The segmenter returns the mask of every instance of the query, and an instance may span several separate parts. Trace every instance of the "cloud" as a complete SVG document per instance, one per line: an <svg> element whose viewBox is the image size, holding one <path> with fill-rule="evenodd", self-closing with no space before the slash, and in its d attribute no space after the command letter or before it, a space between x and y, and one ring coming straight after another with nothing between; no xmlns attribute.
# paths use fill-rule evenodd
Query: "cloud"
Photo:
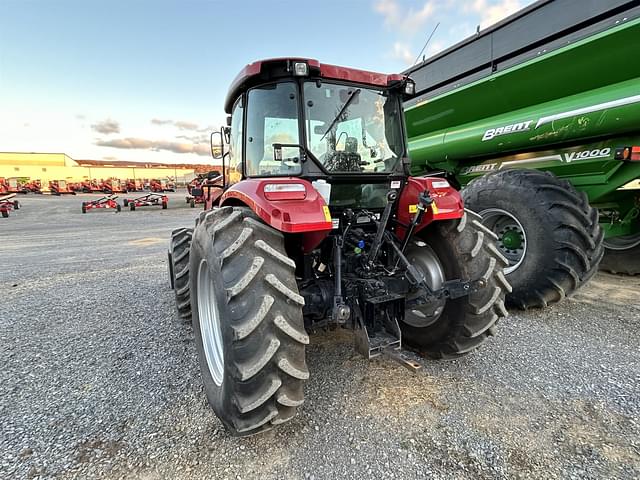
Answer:
<svg viewBox="0 0 640 480"><path fill-rule="evenodd" d="M396 0L378 0L374 6L375 11L383 16L385 25L406 35L413 35L422 29L424 25L434 12L434 5L433 1L427 1L423 4L422 8L416 11L412 8L401 7Z"/></svg>
<svg viewBox="0 0 640 480"><path fill-rule="evenodd" d="M166 120L154 118L151 121L152 124L159 125L173 124L173 121L171 120Z"/></svg>
<svg viewBox="0 0 640 480"><path fill-rule="evenodd" d="M123 149L134 149L156 151L168 151L179 154L185 154L190 153L203 156L211 155L209 143L194 143L159 140L161 141L132 137L125 138L106 140L98 140L94 143L99 146L109 147Z"/></svg>
<svg viewBox="0 0 640 480"><path fill-rule="evenodd" d="M91 128L97 132L102 134L106 134L119 133L120 131L120 127L118 122L110 119L100 121L92 125L91 124Z"/></svg>
<svg viewBox="0 0 640 480"><path fill-rule="evenodd" d="M198 124L194 122L178 120L165 119L151 118L151 123L155 125L171 125L176 127L181 130L186 131L199 131L197 132L211 131L213 127L207 126L201 128Z"/></svg>
<svg viewBox="0 0 640 480"><path fill-rule="evenodd" d="M392 58L398 59L408 65L412 65L416 57L411 53L410 48L406 43L400 42L394 42L393 49L391 53Z"/></svg>
<svg viewBox="0 0 640 480"><path fill-rule="evenodd" d="M486 28L498 22L522 8L520 0L500 0L496 3L490 2L487 0L475 0L471 3L468 3L466 9L480 14L480 24L481 28Z"/></svg>

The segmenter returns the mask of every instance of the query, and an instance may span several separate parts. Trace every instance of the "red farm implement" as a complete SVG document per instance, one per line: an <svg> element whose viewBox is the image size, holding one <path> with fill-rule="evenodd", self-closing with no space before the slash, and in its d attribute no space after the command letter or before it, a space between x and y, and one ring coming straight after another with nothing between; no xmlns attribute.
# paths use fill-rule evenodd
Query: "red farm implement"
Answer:
<svg viewBox="0 0 640 480"><path fill-rule="evenodd" d="M107 194L111 195L117 193L126 193L125 187L120 180L116 179L108 179L102 183L102 191Z"/></svg>
<svg viewBox="0 0 640 480"><path fill-rule="evenodd" d="M129 192L143 191L144 189L143 182L140 180L132 179L128 179L126 182L126 190Z"/></svg>
<svg viewBox="0 0 640 480"><path fill-rule="evenodd" d="M114 209L118 212L122 211L121 210L121 206L116 200L118 197L114 195L110 195L91 201L86 201L82 202L82 212L83 214L90 210L95 209Z"/></svg>
<svg viewBox="0 0 640 480"><path fill-rule="evenodd" d="M164 209L168 209L168 196L156 193L151 193L135 198L128 198L123 200L124 206L129 207L131 211L135 211L137 207L160 206Z"/></svg>
<svg viewBox="0 0 640 480"><path fill-rule="evenodd" d="M5 195L0 197L0 213L3 218L9 217L9 212L12 210L18 210L20 207L18 200L14 200L15 194Z"/></svg>
<svg viewBox="0 0 640 480"><path fill-rule="evenodd" d="M80 190L84 193L103 193L103 191L102 187L98 181L94 180L86 180L81 182Z"/></svg>
<svg viewBox="0 0 640 480"><path fill-rule="evenodd" d="M0 183L2 183L3 187L0 187L0 193L5 193L12 194L17 193L24 194L28 193L28 189L24 187L24 182L19 178L14 177L10 178L0 178Z"/></svg>
<svg viewBox="0 0 640 480"><path fill-rule="evenodd" d="M187 203L193 208L198 204L205 204L207 199L204 192L206 186L222 186L222 175L217 171L212 171L207 174L200 174L187 185L188 194L185 198ZM211 189L206 189L211 194L219 193L219 195L223 194L221 188L214 190L212 193Z"/></svg>
<svg viewBox="0 0 640 480"><path fill-rule="evenodd" d="M65 194L70 194L74 195L77 193L70 188L65 180L53 180L49 182L49 187L51 194L59 196Z"/></svg>
<svg viewBox="0 0 640 480"><path fill-rule="evenodd" d="M24 185L24 187L28 192L33 193L42 193L42 187L41 182L38 178L38 180L34 180L26 182Z"/></svg>

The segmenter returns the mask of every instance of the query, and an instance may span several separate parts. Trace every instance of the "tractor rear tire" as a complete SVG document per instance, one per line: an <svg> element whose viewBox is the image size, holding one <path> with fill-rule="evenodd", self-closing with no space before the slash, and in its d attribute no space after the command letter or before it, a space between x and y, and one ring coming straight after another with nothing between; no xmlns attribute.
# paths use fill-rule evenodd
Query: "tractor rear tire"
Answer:
<svg viewBox="0 0 640 480"><path fill-rule="evenodd" d="M419 307L407 307L404 321L400 324L403 342L432 358L456 358L474 350L495 333L496 324L499 319L508 315L505 305L505 293L512 291L502 270L508 262L495 245L495 235L482 225L480 216L467 210L461 220L440 222L421 237L422 241L410 246L406 255L410 262L421 271L432 288L440 288L442 282L455 279L471 281L484 279L484 287L472 294L455 299L448 299L435 306L425 305L426 311Z"/></svg>
<svg viewBox="0 0 640 480"><path fill-rule="evenodd" d="M600 269L615 274L636 275L640 275L640 243L633 245L635 241L629 243L630 246L626 248L619 248L619 246L605 241L605 253L600 265ZM632 239L636 239L640 242L640 235ZM609 245L617 247L615 248L609 248Z"/></svg>
<svg viewBox="0 0 640 480"><path fill-rule="evenodd" d="M482 215L484 224L499 236L498 247L510 260L510 265L505 269L506 277L514 289L507 297L507 305L525 310L529 308L543 308L562 300L576 291L596 273L604 252L603 241L603 232L598 222L598 211L589 204L586 194L577 191L568 181L560 179L551 173L534 170L514 170L501 171L483 176L470 183L462 192L466 206Z"/></svg>
<svg viewBox="0 0 640 480"><path fill-rule="evenodd" d="M283 234L264 224L250 209L243 207L223 207L207 212L194 230L190 266L192 297L192 319L204 387L209 403L228 431L235 436L252 435L294 418L298 407L303 404L303 385L309 376L305 360L305 346L309 340L304 328L302 309L305 300L298 293L295 275L295 263L286 254Z"/></svg>
<svg viewBox="0 0 640 480"><path fill-rule="evenodd" d="M169 275L171 288L174 289L177 310L180 317L188 321L191 321L191 305L190 282L189 265L190 253L193 229L189 228L181 228L173 231L171 237L168 255L169 263Z"/></svg>

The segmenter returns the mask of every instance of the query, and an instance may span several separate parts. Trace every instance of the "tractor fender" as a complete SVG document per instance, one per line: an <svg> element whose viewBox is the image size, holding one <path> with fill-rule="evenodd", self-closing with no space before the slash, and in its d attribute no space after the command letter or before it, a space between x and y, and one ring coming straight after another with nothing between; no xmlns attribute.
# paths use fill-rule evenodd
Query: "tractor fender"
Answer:
<svg viewBox="0 0 640 480"><path fill-rule="evenodd" d="M220 198L219 206L229 206L243 204L247 206L257 214L267 224L284 233L303 233L303 250L308 251L316 247L332 229L331 214L325 201L309 181L294 177L272 177L247 179L237 183L228 188ZM287 191L286 185L290 185L291 190Z"/></svg>
<svg viewBox="0 0 640 480"><path fill-rule="evenodd" d="M414 233L423 229L434 221L457 219L462 218L464 211L463 201L459 192L449 184L447 180L441 177L409 177L399 199L397 217L400 224L409 225L417 212L419 194L427 190L433 202L424 215L421 222L416 226ZM404 237L406 229L399 226L397 233L400 238Z"/></svg>

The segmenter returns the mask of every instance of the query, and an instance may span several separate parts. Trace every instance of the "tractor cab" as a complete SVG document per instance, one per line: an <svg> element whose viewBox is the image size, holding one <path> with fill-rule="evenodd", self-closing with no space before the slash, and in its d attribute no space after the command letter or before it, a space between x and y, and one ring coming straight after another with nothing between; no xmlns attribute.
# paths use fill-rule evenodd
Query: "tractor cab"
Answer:
<svg viewBox="0 0 640 480"><path fill-rule="evenodd" d="M252 63L240 72L231 86L225 105L226 112L231 115L225 132L229 147L225 160L225 187L247 178L296 177L314 182L314 188L322 192L331 209L356 208L384 208L390 177L405 178L409 173L401 102L405 94L412 94L414 87L413 81L402 75L387 75L323 64L310 59L275 59ZM219 158L223 155L223 148L213 147ZM300 187L282 186L283 191Z"/></svg>

